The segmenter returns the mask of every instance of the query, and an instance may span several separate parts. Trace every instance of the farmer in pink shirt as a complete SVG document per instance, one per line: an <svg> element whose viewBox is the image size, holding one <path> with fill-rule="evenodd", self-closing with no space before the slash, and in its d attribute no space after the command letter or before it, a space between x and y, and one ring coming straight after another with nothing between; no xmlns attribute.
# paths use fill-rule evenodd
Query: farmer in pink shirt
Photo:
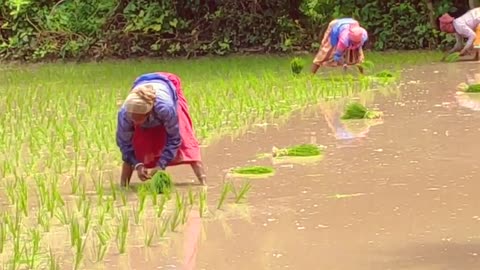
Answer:
<svg viewBox="0 0 480 270"><path fill-rule="evenodd" d="M330 22L321 42L321 46L313 61L312 69L312 73L315 74L320 66L336 66L341 65L345 68L349 65L354 65L362 63L364 60L364 56L362 48L365 43L368 39L368 34L366 30L359 25L358 21L351 18L344 18L340 19L336 19ZM359 66L359 70L362 74L364 72Z"/></svg>
<svg viewBox="0 0 480 270"><path fill-rule="evenodd" d="M456 38L456 43L453 49L450 50L449 53L458 52L459 50L461 56L468 54L469 50L473 47L476 49L480 49L480 8L474 8L467 12L463 15L455 19L447 13L444 14L439 18L440 30L447 33L454 33ZM463 38L469 38L465 44L462 49ZM475 60L479 60L478 50L476 53Z"/></svg>

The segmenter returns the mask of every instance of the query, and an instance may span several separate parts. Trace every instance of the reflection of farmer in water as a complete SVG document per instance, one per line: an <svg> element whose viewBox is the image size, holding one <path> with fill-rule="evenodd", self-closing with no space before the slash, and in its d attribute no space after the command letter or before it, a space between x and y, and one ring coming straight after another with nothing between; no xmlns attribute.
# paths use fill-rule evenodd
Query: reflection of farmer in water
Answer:
<svg viewBox="0 0 480 270"><path fill-rule="evenodd" d="M448 52L451 53L456 52L460 52L460 56L468 55L472 48L476 48L475 56L474 60L479 60L479 54L478 50L480 47L480 8L474 8L461 16L457 18L452 17L447 13L443 14L439 19L440 29L443 32L455 34L456 42L455 46ZM463 38L469 38L465 44L462 49Z"/></svg>
<svg viewBox="0 0 480 270"><path fill-rule="evenodd" d="M133 171L136 170L139 177L143 182L154 173L148 174L146 169L163 170L168 166L183 164L190 164L199 180L203 185L207 182L201 159L199 145L195 136L191 119L189 114L188 105L183 93L180 80L175 74L159 72L144 74L136 79L131 90L118 114L117 133L117 143L121 151L123 162L121 178L121 185L126 186L130 181Z"/></svg>
<svg viewBox="0 0 480 270"><path fill-rule="evenodd" d="M198 242L200 237L201 231L201 218L198 211L191 210L189 217L186 225L184 243L184 258L182 270L193 270L195 269L197 253L198 253Z"/></svg>
<svg viewBox="0 0 480 270"><path fill-rule="evenodd" d="M339 140L348 144L361 142L363 140L361 139L366 137L370 130L370 127L383 123L383 119L373 119L351 120L342 120L341 117L343 114L343 109L346 102L336 102L332 101L322 105L321 107L327 124L332 131L334 137Z"/></svg>
<svg viewBox="0 0 480 270"><path fill-rule="evenodd" d="M460 90L455 94L455 98L459 106L476 111L480 111L480 93L468 93L464 92L464 91L466 87L467 89L468 85L476 84L480 84L480 74L475 74L471 76L467 74L467 83L463 83L458 86L456 90Z"/></svg>
<svg viewBox="0 0 480 270"><path fill-rule="evenodd" d="M368 38L368 34L366 30L359 25L358 21L351 18L334 19L330 22L321 42L319 50L314 59L311 71L314 75L321 66L334 66L343 65L344 69L349 65L354 65L362 63L364 60L363 46ZM360 73L364 72L358 65Z"/></svg>

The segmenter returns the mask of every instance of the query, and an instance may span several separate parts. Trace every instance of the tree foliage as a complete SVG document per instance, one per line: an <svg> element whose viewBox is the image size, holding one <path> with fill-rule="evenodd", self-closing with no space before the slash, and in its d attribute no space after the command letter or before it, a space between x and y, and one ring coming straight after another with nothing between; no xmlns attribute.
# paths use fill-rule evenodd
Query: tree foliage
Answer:
<svg viewBox="0 0 480 270"><path fill-rule="evenodd" d="M377 50L437 48L452 43L452 37L448 37L436 30L435 19L445 11L454 11L452 1L442 0L433 1L427 0L398 1L394 0L190 0L61 0L56 2L44 0L0 0L0 58L6 59L35 60L63 58L89 58L147 56L196 56L209 54L222 55L246 52L290 52L296 50L316 51L319 41L329 21L335 18L347 16L357 18L369 32L370 38L367 47ZM456 5L461 8L469 5L467 1Z"/></svg>

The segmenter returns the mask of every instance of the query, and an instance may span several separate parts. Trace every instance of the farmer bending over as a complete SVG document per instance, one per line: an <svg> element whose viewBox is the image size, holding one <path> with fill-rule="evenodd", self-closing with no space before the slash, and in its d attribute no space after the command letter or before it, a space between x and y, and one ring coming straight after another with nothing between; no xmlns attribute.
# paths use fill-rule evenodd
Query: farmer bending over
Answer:
<svg viewBox="0 0 480 270"><path fill-rule="evenodd" d="M190 164L195 174L202 185L206 185L206 177L201 158L199 146L189 114L188 105L183 93L180 79L174 74L159 72L141 75L135 81L129 94L123 104L118 114L118 119L116 137L117 144L122 154L123 163L121 177L121 185L125 186L129 184L133 171L136 170L139 178L144 181L150 178L158 170L163 170L168 166L183 164ZM148 175L147 168L153 168L152 172Z"/></svg>
<svg viewBox="0 0 480 270"><path fill-rule="evenodd" d="M363 46L368 39L368 34L366 30L359 25L358 21L351 18L344 18L340 19L336 19L330 22L321 42L321 46L313 61L312 69L311 70L314 75L316 73L320 66L337 66L342 63L344 69L346 69L348 65L354 65L362 63L364 60ZM359 65L358 67L360 72L363 74L363 70Z"/></svg>
<svg viewBox="0 0 480 270"><path fill-rule="evenodd" d="M448 53L459 52L460 50L460 55L463 56L467 54L473 45L476 49L480 48L480 8L474 8L467 12L463 15L455 19L447 13L443 14L439 19L440 29L443 32L450 33L454 33L456 38L456 43L454 47ZM463 38L468 38L467 42L462 49ZM474 60L479 60L479 54L478 49L477 51Z"/></svg>

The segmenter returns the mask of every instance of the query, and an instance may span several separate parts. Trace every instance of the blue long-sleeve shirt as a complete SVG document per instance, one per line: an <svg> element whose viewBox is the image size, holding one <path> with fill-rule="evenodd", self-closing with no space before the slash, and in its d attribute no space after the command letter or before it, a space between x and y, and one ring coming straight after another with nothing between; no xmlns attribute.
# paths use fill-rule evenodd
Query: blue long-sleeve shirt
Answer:
<svg viewBox="0 0 480 270"><path fill-rule="evenodd" d="M141 126L143 128L149 128L161 125L164 125L167 135L166 144L157 165L163 169L174 159L181 143L176 105L178 99L175 87L165 76L157 73L149 73L141 76L135 81L132 89L137 86L143 84L149 84L153 86L156 92L156 98L152 112L147 119ZM122 160L134 166L140 162L135 157L132 141L134 130L134 126L132 121L127 115L125 108L123 106L118 113L116 139L117 144L122 154Z"/></svg>

